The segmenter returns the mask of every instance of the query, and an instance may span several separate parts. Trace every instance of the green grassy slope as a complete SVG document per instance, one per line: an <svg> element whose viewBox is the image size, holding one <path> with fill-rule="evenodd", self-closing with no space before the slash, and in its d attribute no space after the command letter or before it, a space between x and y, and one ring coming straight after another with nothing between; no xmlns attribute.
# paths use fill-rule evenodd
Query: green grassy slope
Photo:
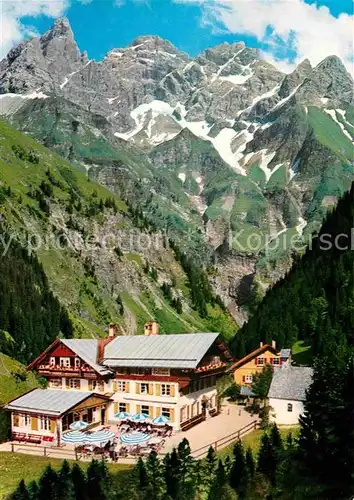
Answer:
<svg viewBox="0 0 354 500"><path fill-rule="evenodd" d="M193 310L187 277L175 258L173 252L164 244L161 235L152 232L147 222L139 216L130 212L126 204L106 188L90 179L79 169L27 136L13 129L4 122L0 122L0 212L10 231L30 250L36 251L43 265L53 290L72 315L76 336L102 335L104 326L111 321L117 322L125 333L142 333L142 324L155 316L160 320L162 331L204 331L214 327L216 316L225 317L225 324L218 322L228 336L233 333L235 326L217 306L212 309L210 318L201 319ZM173 283L173 293L181 298L183 305L183 313L179 315L162 294L160 286L164 281ZM145 271L146 263L156 272L154 277ZM119 297L123 304L123 311L119 303Z"/></svg>

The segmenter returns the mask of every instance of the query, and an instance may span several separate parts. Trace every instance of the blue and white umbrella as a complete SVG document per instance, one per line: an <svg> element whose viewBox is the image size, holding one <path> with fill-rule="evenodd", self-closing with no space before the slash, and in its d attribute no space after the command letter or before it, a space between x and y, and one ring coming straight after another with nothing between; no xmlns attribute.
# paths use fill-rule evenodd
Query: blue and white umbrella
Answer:
<svg viewBox="0 0 354 500"><path fill-rule="evenodd" d="M155 417L152 421L152 424L156 425L160 425L161 426L165 425L169 423L169 418L165 416L162 415L162 416Z"/></svg>
<svg viewBox="0 0 354 500"><path fill-rule="evenodd" d="M104 443L105 443L110 440L111 440L115 437L115 433L111 431L108 429L103 429L98 431L90 433L86 433L85 435L85 439L84 440L85 444Z"/></svg>
<svg viewBox="0 0 354 500"><path fill-rule="evenodd" d="M74 422L70 425L70 429L75 430L83 430L87 428L88 426L89 425L85 422L80 420Z"/></svg>
<svg viewBox="0 0 354 500"><path fill-rule="evenodd" d="M148 420L149 420L149 416L145 414L141 413L138 413L134 415L130 418L131 421L136 422L144 422Z"/></svg>
<svg viewBox="0 0 354 500"><path fill-rule="evenodd" d="M121 435L120 439L121 443L125 444L126 445L135 445L143 443L147 441L151 438L151 435L145 433L139 432L131 432L133 433L129 433Z"/></svg>
<svg viewBox="0 0 354 500"><path fill-rule="evenodd" d="M86 434L81 431L77 430L75 431L69 432L62 435L62 441L65 443L79 444L83 444L85 440Z"/></svg>
<svg viewBox="0 0 354 500"><path fill-rule="evenodd" d="M122 412L118 412L118 413L114 415L114 418L121 420L125 420L131 417L132 416L128 413L123 411Z"/></svg>

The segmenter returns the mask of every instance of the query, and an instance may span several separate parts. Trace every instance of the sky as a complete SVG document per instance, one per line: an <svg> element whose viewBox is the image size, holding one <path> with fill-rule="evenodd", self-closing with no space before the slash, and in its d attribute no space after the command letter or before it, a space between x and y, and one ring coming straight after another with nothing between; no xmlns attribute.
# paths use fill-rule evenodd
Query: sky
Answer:
<svg viewBox="0 0 354 500"><path fill-rule="evenodd" d="M80 49L88 52L89 57L100 61L110 49L128 45L139 35L158 35L169 40L177 47L193 56L208 48L224 42L244 41L248 46L259 48L264 58L286 71L291 71L293 67L307 57L315 65L329 55L335 54L342 58L349 71L353 73L353 0L257 0L14 0L6 1L0 0L0 58L4 57L11 48L29 36L37 35L49 29L55 18L65 15L69 20Z"/></svg>

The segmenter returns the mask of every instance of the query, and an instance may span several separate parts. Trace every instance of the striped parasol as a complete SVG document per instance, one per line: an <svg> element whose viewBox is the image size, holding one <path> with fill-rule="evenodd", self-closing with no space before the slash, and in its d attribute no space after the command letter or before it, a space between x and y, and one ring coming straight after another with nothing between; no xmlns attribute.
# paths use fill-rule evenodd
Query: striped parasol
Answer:
<svg viewBox="0 0 354 500"><path fill-rule="evenodd" d="M87 435L88 434L81 432L83 431L76 430L74 431L63 434L61 440L65 443L79 444L83 444Z"/></svg>
<svg viewBox="0 0 354 500"><path fill-rule="evenodd" d="M132 416L128 413L123 411L124 412L119 412L114 415L114 418L121 420L125 420L130 418Z"/></svg>
<svg viewBox="0 0 354 500"><path fill-rule="evenodd" d="M84 440L85 444L104 443L105 443L110 440L111 440L115 437L115 433L111 431L108 429L103 429L98 431L90 433L86 433L85 435L85 439Z"/></svg>
<svg viewBox="0 0 354 500"><path fill-rule="evenodd" d="M74 422L70 425L70 429L75 430L83 430L87 428L88 426L89 425L85 422L80 420Z"/></svg>
<svg viewBox="0 0 354 500"><path fill-rule="evenodd" d="M138 413L134 415L130 418L131 421L136 422L145 422L149 420L149 416L143 413Z"/></svg>
<svg viewBox="0 0 354 500"><path fill-rule="evenodd" d="M121 443L125 444L126 445L135 445L143 443L147 441L151 438L151 435L145 433L139 432L133 432L131 433L123 434L120 438Z"/></svg>
<svg viewBox="0 0 354 500"><path fill-rule="evenodd" d="M161 426L165 425L169 423L169 418L165 416L162 415L157 417L152 420L152 424Z"/></svg>

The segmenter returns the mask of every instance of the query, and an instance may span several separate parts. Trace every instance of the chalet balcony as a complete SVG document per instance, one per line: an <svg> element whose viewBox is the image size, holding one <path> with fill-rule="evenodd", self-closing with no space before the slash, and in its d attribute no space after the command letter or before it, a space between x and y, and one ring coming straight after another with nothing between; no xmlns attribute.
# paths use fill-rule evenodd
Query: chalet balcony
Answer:
<svg viewBox="0 0 354 500"><path fill-rule="evenodd" d="M48 376L72 376L86 378L96 378L96 375L94 371L91 367L87 365L77 366L65 366L49 364L42 364L37 366L37 370L41 375Z"/></svg>
<svg viewBox="0 0 354 500"><path fill-rule="evenodd" d="M227 364L225 363L227 362L219 361L214 361L216 362L212 362L205 364L204 364L195 369L195 372L200 373L202 373L217 370L225 368Z"/></svg>

